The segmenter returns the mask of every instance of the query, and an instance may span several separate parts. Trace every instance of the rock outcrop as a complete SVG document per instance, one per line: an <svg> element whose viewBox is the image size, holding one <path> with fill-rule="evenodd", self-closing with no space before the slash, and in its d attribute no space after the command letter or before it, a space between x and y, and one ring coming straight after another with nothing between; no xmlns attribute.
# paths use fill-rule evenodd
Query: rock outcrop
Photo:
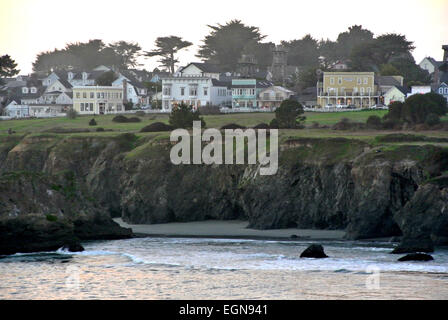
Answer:
<svg viewBox="0 0 448 320"><path fill-rule="evenodd" d="M326 258L329 257L325 254L324 249L322 245L313 244L311 245L301 253L300 258Z"/></svg>
<svg viewBox="0 0 448 320"><path fill-rule="evenodd" d="M411 253L398 259L398 261L402 262L407 261L429 261L434 260L432 256L427 254L421 253Z"/></svg>
<svg viewBox="0 0 448 320"><path fill-rule="evenodd" d="M71 236L77 239L112 239L132 236L130 231L119 227L110 218L120 216L128 223L182 222L209 219L249 219L250 227L261 229L293 227L323 229L347 229L347 239L401 236L403 240L396 251L402 252L429 251L433 244L448 243L448 197L448 187L443 174L448 168L448 153L446 149L430 145L420 146L394 146L381 150L359 140L336 138L310 139L292 139L281 143L278 173L271 176L260 176L258 165L172 165L169 158L171 143L152 134L138 138L132 134L113 136L69 136L45 134L28 137L0 140L0 203L0 219L11 237L15 219L27 219L28 215L38 216L43 228L56 228L62 238ZM6 238L2 236L0 246L7 247ZM20 236L16 231L15 236L28 240L34 237ZM37 221L31 220L33 225L39 225Z"/></svg>

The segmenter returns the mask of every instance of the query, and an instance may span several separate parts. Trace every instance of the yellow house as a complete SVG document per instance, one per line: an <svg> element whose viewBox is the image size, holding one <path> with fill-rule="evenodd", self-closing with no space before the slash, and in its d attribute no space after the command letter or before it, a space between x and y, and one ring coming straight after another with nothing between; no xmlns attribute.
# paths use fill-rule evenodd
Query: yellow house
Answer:
<svg viewBox="0 0 448 320"><path fill-rule="evenodd" d="M82 114L95 114L116 113L124 111L123 102L123 87L105 86L78 86L73 88L73 109Z"/></svg>
<svg viewBox="0 0 448 320"><path fill-rule="evenodd" d="M318 84L318 93L317 102L321 107L330 106L335 107L338 105L353 105L359 108L366 108L379 103L381 99L375 80L374 72L324 72L323 77L323 82Z"/></svg>

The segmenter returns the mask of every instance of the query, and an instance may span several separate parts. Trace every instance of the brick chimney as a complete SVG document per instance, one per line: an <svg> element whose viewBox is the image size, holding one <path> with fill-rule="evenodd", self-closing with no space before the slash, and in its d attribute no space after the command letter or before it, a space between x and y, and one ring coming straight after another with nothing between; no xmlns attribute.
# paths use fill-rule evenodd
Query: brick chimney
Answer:
<svg viewBox="0 0 448 320"><path fill-rule="evenodd" d="M443 61L446 62L448 61L448 45L442 45L442 49L444 50Z"/></svg>

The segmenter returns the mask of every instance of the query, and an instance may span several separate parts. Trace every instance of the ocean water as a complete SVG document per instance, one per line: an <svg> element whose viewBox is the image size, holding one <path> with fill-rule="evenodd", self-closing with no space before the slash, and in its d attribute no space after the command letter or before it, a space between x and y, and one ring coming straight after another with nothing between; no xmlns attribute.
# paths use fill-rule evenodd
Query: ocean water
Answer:
<svg viewBox="0 0 448 320"><path fill-rule="evenodd" d="M335 241L321 242L330 258L324 259L300 259L299 255L313 241L284 241L186 238L137 238L124 240L84 242L86 251L79 253L70 253L62 251L30 254L17 254L0 258L0 299L448 299L448 249L439 249L433 254L434 262L397 262L400 256L388 254L392 248L391 243Z"/></svg>

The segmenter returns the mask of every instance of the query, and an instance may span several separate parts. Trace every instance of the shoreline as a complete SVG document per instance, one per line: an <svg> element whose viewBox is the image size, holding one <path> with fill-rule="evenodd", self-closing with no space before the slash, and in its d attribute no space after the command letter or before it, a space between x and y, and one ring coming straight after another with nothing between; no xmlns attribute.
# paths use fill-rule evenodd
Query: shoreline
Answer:
<svg viewBox="0 0 448 320"><path fill-rule="evenodd" d="M136 237L161 237L192 238L235 239L270 240L330 240L344 240L345 230L326 230L304 229L293 228L283 229L269 229L265 230L251 229L247 228L248 221L238 220L211 220L188 222L177 222L157 224L129 224L125 222L120 218L112 219L122 227L127 228L131 228Z"/></svg>

